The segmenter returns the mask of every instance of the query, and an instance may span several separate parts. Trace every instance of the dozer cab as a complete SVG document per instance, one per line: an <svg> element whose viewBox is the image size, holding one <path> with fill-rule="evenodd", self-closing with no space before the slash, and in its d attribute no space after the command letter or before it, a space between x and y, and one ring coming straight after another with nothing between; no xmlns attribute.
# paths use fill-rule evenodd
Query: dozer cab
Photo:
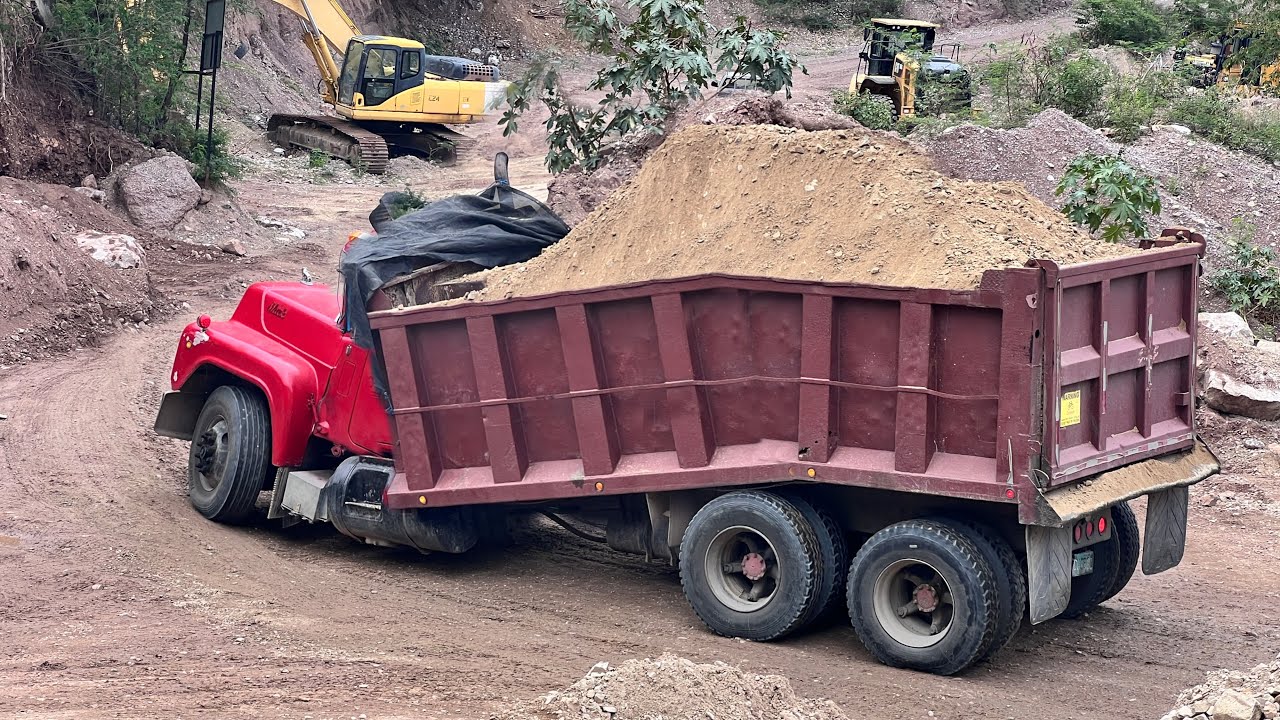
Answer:
<svg viewBox="0 0 1280 720"><path fill-rule="evenodd" d="M892 104L895 119L917 115L921 73L927 81L943 83L949 90L942 112L955 111L970 107L972 99L968 72L959 62L959 43L948 43L934 47L938 25L926 21L876 18L870 21L864 31L864 44L859 56L857 70L849 86L851 94L868 94Z"/></svg>

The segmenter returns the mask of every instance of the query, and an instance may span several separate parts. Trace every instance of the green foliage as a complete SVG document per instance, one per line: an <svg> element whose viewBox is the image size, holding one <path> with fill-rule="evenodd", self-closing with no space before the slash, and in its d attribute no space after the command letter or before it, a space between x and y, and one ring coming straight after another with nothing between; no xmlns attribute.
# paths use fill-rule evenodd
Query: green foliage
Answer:
<svg viewBox="0 0 1280 720"><path fill-rule="evenodd" d="M1081 0L1077 13L1076 23L1080 28L1080 36L1089 46L1116 45L1139 48L1155 48L1163 45L1168 37L1164 16L1152 0Z"/></svg>
<svg viewBox="0 0 1280 720"><path fill-rule="evenodd" d="M1280 114L1258 110L1250 113L1241 111L1235 96L1213 89L1198 94L1186 96L1173 103L1167 113L1168 121L1185 125L1198 135L1227 147L1256 155L1272 162L1280 162Z"/></svg>
<svg viewBox="0 0 1280 720"><path fill-rule="evenodd" d="M1277 256L1273 249L1253 243L1256 227L1237 219L1227 243L1228 251L1221 267L1209 277L1209 284L1226 298L1234 311L1244 314L1253 314L1275 309L1276 302L1280 295L1280 271L1276 268Z"/></svg>
<svg viewBox="0 0 1280 720"><path fill-rule="evenodd" d="M309 155L308 162L308 167L314 169L325 167L329 161L329 157L326 153L316 150L312 150Z"/></svg>
<svg viewBox="0 0 1280 720"><path fill-rule="evenodd" d="M1191 37L1207 37L1215 35L1229 27L1241 13L1242 5L1238 0L1174 0L1171 13L1171 19L1175 27L1181 30L1181 35Z"/></svg>
<svg viewBox="0 0 1280 720"><path fill-rule="evenodd" d="M1079 53L1079 46L1072 37L1060 37L1046 44L1000 52L994 49L995 57L983 70L980 81L991 89L993 109L1004 125L1021 125L1031 115L1047 107L1055 107L1081 120L1090 121L1101 116L1106 96L1106 89L1114 74L1104 62Z"/></svg>
<svg viewBox="0 0 1280 720"><path fill-rule="evenodd" d="M1120 242L1128 236L1142 238L1148 233L1147 215L1160 213L1161 204L1154 180L1131 167L1119 156L1102 156L1085 152L1068 165L1061 180L1055 190L1055 195L1067 196L1063 211L1071 220L1102 236L1107 242Z"/></svg>
<svg viewBox="0 0 1280 720"><path fill-rule="evenodd" d="M195 22L193 1L189 0L60 0L53 6L57 24L45 35L41 49L41 62L76 94L90 103L97 118L148 141L156 134L166 130L181 83L184 55L191 28Z"/></svg>
<svg viewBox="0 0 1280 720"><path fill-rule="evenodd" d="M429 202L426 198L408 187L403 190L392 194L388 208L392 220L396 219L404 215L427 206Z"/></svg>
<svg viewBox="0 0 1280 720"><path fill-rule="evenodd" d="M856 94L845 91L835 91L834 104L836 111L852 118L869 129L878 130L888 130L894 126L893 102L887 97L863 93Z"/></svg>
<svg viewBox="0 0 1280 720"><path fill-rule="evenodd" d="M1163 114L1172 102L1186 93L1186 81L1182 76L1166 70L1147 70L1136 75L1119 77L1107 90L1105 108L1105 124L1113 130L1113 136L1121 142L1132 143L1140 137L1143 128L1155 122L1158 114Z"/></svg>
<svg viewBox="0 0 1280 720"><path fill-rule="evenodd" d="M225 183L228 179L241 177L243 170L243 163L228 152L229 137L226 131L216 127L213 135L212 152L206 167L207 134L193 129L185 123L178 126L177 138L173 141L164 143L163 146L173 150L183 156L194 164L193 176L196 180L216 185Z"/></svg>
<svg viewBox="0 0 1280 720"><path fill-rule="evenodd" d="M625 22L608 0L566 0L566 26L589 52L610 58L587 85L587 91L604 92L604 99L591 107L574 101L562 83L562 61L552 56L539 57L508 90L507 107L500 121L507 136L518 131L520 118L539 102L549 110L547 168L556 173L578 164L590 171L600 164L603 145L613 138L635 132L661 133L672 112L698 99L708 87L724 88L744 83L769 93L785 90L789 97L794 68L802 67L785 46L783 33L755 28L741 16L729 27L719 29L708 22L704 0L629 0L636 19Z"/></svg>

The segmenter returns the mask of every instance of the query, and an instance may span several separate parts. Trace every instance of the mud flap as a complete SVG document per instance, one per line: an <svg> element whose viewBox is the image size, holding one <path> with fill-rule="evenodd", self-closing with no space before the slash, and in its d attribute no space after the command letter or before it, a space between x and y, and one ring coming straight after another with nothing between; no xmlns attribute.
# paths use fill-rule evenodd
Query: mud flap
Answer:
<svg viewBox="0 0 1280 720"><path fill-rule="evenodd" d="M1061 614L1069 604L1072 582L1072 533L1069 527L1050 527L1027 525L1025 529L1028 572L1028 591L1032 624L1038 624Z"/></svg>
<svg viewBox="0 0 1280 720"><path fill-rule="evenodd" d="M207 398L205 394L176 391L166 393L163 397L154 425L154 431L159 435L187 441L191 440L197 420Z"/></svg>
<svg viewBox="0 0 1280 720"><path fill-rule="evenodd" d="M1145 575L1157 574L1178 565L1183 558L1186 540L1189 490L1183 485L1151 493L1148 497L1147 513L1142 562L1142 570Z"/></svg>

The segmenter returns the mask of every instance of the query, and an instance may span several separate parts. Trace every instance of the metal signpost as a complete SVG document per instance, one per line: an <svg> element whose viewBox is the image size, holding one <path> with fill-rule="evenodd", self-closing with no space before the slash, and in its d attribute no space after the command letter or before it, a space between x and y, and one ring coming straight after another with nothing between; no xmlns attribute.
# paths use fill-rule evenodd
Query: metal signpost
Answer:
<svg viewBox="0 0 1280 720"><path fill-rule="evenodd" d="M213 150L213 130L217 75L222 59L223 34L225 19L225 0L207 0L199 70L190 72L199 75L195 124L197 131L201 125L204 78L209 75L211 81L207 130L205 162L205 177L208 178Z"/></svg>

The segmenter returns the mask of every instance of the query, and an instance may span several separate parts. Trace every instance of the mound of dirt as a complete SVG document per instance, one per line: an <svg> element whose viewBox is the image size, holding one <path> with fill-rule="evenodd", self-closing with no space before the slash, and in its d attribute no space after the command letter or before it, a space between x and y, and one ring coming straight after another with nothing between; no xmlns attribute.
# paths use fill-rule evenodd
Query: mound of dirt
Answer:
<svg viewBox="0 0 1280 720"><path fill-rule="evenodd" d="M151 284L145 267L114 267L93 257L87 240L96 232L137 236L137 230L100 205L65 186L37 184L9 178L0 178L0 283L0 363L9 364L85 345L93 345L123 322L143 322L153 313Z"/></svg>
<svg viewBox="0 0 1280 720"><path fill-rule="evenodd" d="M1280 716L1280 658L1270 663L1259 665L1246 672L1220 670L1207 673L1205 683L1185 690L1177 699L1179 707L1166 714L1163 720L1182 720L1188 718L1199 720L1255 720L1260 717L1270 719Z"/></svg>
<svg viewBox="0 0 1280 720"><path fill-rule="evenodd" d="M1019 266L1032 258L1050 258L1066 264L1119 256L1137 251L1096 241L1016 184L963 182L947 179L931 169L926 157L892 135L848 130L802 132L769 126L707 126L691 126L664 142L632 182L617 192L566 238L527 263L488 272L484 298L524 296L655 279L713 273L771 276L790 279L963 289L976 287L986 269Z"/></svg>
<svg viewBox="0 0 1280 720"><path fill-rule="evenodd" d="M664 140L687 127L701 124L744 125L772 125L806 130L853 129L862 127L850 118L834 112L828 103L795 100L787 101L755 91L734 91L722 93L685 109L670 121L665 135L643 135L631 136L613 144L605 151L603 164L591 173L575 167L557 176L548 187L548 203L570 227L576 226L616 190L637 174L646 157L661 145Z"/></svg>
<svg viewBox="0 0 1280 720"><path fill-rule="evenodd" d="M657 659L629 660L615 668L601 662L580 681L560 691L554 691L497 716L494 720L545 720L569 718L611 718L615 720L706 720L710 718L732 718L736 720L846 720L847 716L832 702L798 698L785 677L751 674L723 663L699 664L666 653Z"/></svg>

